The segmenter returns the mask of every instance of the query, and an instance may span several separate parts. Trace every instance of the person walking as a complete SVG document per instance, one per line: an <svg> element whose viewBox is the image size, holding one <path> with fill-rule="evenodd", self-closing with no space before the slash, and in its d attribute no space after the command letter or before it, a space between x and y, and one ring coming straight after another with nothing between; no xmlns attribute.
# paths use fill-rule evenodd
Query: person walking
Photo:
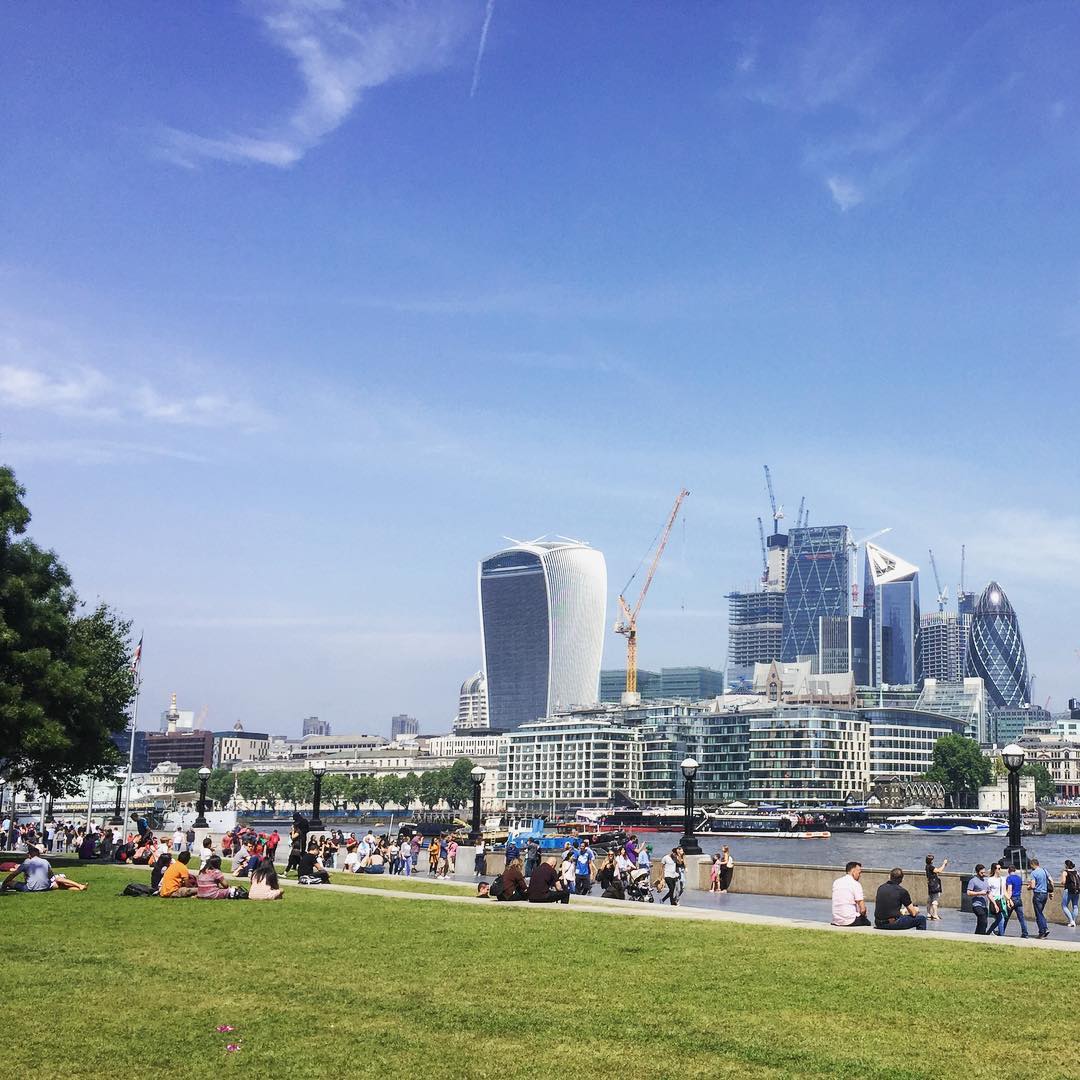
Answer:
<svg viewBox="0 0 1080 1080"><path fill-rule="evenodd" d="M183 848L185 840L185 833L183 829L178 826L174 832L172 838L173 853L178 854Z"/></svg>
<svg viewBox="0 0 1080 1080"><path fill-rule="evenodd" d="M587 841L583 840L575 857L575 882L577 895L588 895L591 890L592 880L592 864L595 857Z"/></svg>
<svg viewBox="0 0 1080 1080"><path fill-rule="evenodd" d="M966 892L977 920L975 934L983 936L988 933L990 887L986 879L986 868L984 864L976 864L975 873L969 880Z"/></svg>
<svg viewBox="0 0 1080 1080"><path fill-rule="evenodd" d="M1000 936L1004 927L1006 898L1005 893L1005 880L1000 874L1000 864L996 862L992 864L986 880L989 891L988 896L988 934Z"/></svg>
<svg viewBox="0 0 1080 1080"><path fill-rule="evenodd" d="M1021 937L1027 938L1029 934L1023 907L1023 881L1017 867L1010 867L1005 884L1005 897L1006 907L1004 923L1000 932L1000 936L1005 936L1009 919L1015 913L1021 929Z"/></svg>
<svg viewBox="0 0 1080 1080"><path fill-rule="evenodd" d="M660 902L668 901L670 906L678 906L678 898L676 892L678 881L678 863L676 858L677 848L673 848L670 852L663 857L661 865L662 876L667 888L666 894L660 898Z"/></svg>
<svg viewBox="0 0 1080 1080"><path fill-rule="evenodd" d="M943 889L943 884L939 875L947 866L949 861L947 857L940 866L935 865L935 856L929 853L926 857L926 871L928 898L928 909L927 916L930 921L942 921L939 912L939 904Z"/></svg>
<svg viewBox="0 0 1080 1080"><path fill-rule="evenodd" d="M1052 889L1052 885L1047 871L1040 866L1038 859L1031 858L1031 873L1027 886L1032 892L1032 899L1038 931L1037 939L1043 939L1049 936L1049 928L1044 915L1044 909Z"/></svg>
<svg viewBox="0 0 1080 1080"><path fill-rule="evenodd" d="M1067 858L1064 862L1064 868L1061 875L1060 884L1062 888L1062 910L1067 920L1067 925L1071 928L1075 928L1080 904L1080 873L1076 869L1073 860Z"/></svg>
<svg viewBox="0 0 1080 1080"><path fill-rule="evenodd" d="M474 877L479 878L484 875L486 868L486 845L482 836L477 841L474 850Z"/></svg>

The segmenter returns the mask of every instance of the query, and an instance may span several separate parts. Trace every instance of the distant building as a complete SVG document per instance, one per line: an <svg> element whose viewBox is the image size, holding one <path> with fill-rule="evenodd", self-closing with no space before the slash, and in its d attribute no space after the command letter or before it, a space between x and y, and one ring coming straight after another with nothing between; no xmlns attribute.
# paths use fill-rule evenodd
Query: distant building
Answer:
<svg viewBox="0 0 1080 1080"><path fill-rule="evenodd" d="M403 737L415 737L419 732L418 720L406 714L400 714L392 717L391 722L391 740L395 741Z"/></svg>
<svg viewBox="0 0 1080 1080"><path fill-rule="evenodd" d="M313 735L305 736L298 741L290 741L292 758L307 758L318 757L325 754L373 750L386 747L388 741L385 737L361 734L359 735L317 736Z"/></svg>
<svg viewBox="0 0 1080 1080"><path fill-rule="evenodd" d="M520 542L483 560L479 566L479 591L483 653L490 727L503 732L572 705L587 705L597 701L600 665L606 624L606 568L602 553L581 542L568 540Z"/></svg>
<svg viewBox="0 0 1080 1080"><path fill-rule="evenodd" d="M184 768L194 768L213 767L214 736L209 730L179 730L164 734L147 733L147 754L152 771L167 761Z"/></svg>
<svg viewBox="0 0 1080 1080"><path fill-rule="evenodd" d="M717 696L724 692L724 676L722 672L706 667L674 667L661 669L660 673L639 670L637 674L637 685L642 701L670 700L679 699L698 701ZM601 672L601 702L619 703L625 688L626 671L617 669Z"/></svg>
<svg viewBox="0 0 1080 1080"><path fill-rule="evenodd" d="M482 672L478 672L466 679L460 687L458 709L454 724L455 731L476 731L490 728L490 721L487 700L486 681Z"/></svg>
<svg viewBox="0 0 1080 1080"><path fill-rule="evenodd" d="M1044 733L1051 733L1052 717L1048 711L1039 706L1026 705L1014 708L993 708L989 712L990 741L1000 748L1019 741L1029 726L1044 727Z"/></svg>
<svg viewBox="0 0 1080 1080"><path fill-rule="evenodd" d="M1018 740L1025 751L1027 764L1044 764L1054 781L1058 798L1069 799L1080 798L1080 750L1075 742L1055 739L1051 737L1026 736Z"/></svg>
<svg viewBox="0 0 1080 1080"><path fill-rule="evenodd" d="M269 754L270 738L268 734L245 731L239 720L231 731L213 732L214 743L212 767L225 768L236 762L249 762L268 760Z"/></svg>
<svg viewBox="0 0 1080 1080"><path fill-rule="evenodd" d="M918 567L868 541L865 546L865 565L863 603L863 613L872 626L873 646L871 685L915 685L920 677L919 632L921 624Z"/></svg>
<svg viewBox="0 0 1080 1080"><path fill-rule="evenodd" d="M927 677L917 699L910 707L923 711L949 716L963 722L963 734L984 746L992 742L988 720L987 702L984 684L980 678L966 678L960 681L947 682Z"/></svg>
<svg viewBox="0 0 1080 1080"><path fill-rule="evenodd" d="M726 595L728 611L727 679L730 685L745 682L751 677L755 664L779 659L781 654L785 596L783 591L762 590L752 592L734 591Z"/></svg>
<svg viewBox="0 0 1080 1080"><path fill-rule="evenodd" d="M304 718L302 728L302 735L306 736L310 735L325 736L331 735L331 727L330 722L321 720L316 716Z"/></svg>
<svg viewBox="0 0 1080 1080"><path fill-rule="evenodd" d="M856 688L853 674L849 671L829 674L815 674L809 661L786 664L775 662L755 665L753 684L754 693L763 697L766 702L773 705L828 705L851 708L856 704Z"/></svg>
<svg viewBox="0 0 1080 1080"><path fill-rule="evenodd" d="M922 672L924 677L950 683L959 683L964 676L972 619L971 614L955 614L948 612L927 612L921 616L921 650Z"/></svg>
<svg viewBox="0 0 1080 1080"><path fill-rule="evenodd" d="M132 767L133 773L149 773L152 768L149 762L147 747L148 732L136 730L135 734ZM129 754L132 750L131 731L129 729L111 736L112 740L119 750L126 765Z"/></svg>
<svg viewBox="0 0 1080 1080"><path fill-rule="evenodd" d="M816 668L818 674L852 673L856 686L870 686L872 662L871 633L871 621L864 616L823 616L819 621L819 645Z"/></svg>
<svg viewBox="0 0 1080 1080"><path fill-rule="evenodd" d="M846 525L793 528L788 535L786 590L784 596L782 635L780 660L788 663L804 659L812 662L818 655L818 634L821 617L850 615L850 532Z"/></svg>
<svg viewBox="0 0 1080 1080"><path fill-rule="evenodd" d="M965 675L983 678L989 702L994 709L1017 709L1030 702L1030 682L1026 653L1016 613L1001 587L993 580L986 587L976 602L972 623Z"/></svg>
<svg viewBox="0 0 1080 1080"><path fill-rule="evenodd" d="M177 705L177 696L175 692L171 694L169 707L161 713L159 731L167 732L172 724L172 730L191 730L195 728L195 715L193 710L178 710Z"/></svg>

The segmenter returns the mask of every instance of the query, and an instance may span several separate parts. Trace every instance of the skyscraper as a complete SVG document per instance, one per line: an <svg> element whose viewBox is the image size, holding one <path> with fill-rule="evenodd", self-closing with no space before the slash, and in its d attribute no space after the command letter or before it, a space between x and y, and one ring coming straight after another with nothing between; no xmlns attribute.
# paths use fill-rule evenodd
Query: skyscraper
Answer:
<svg viewBox="0 0 1080 1080"><path fill-rule="evenodd" d="M406 714L399 714L391 717L391 739L396 740L403 736L417 736L419 729L418 720Z"/></svg>
<svg viewBox="0 0 1080 1080"><path fill-rule="evenodd" d="M322 721L316 716L312 716L303 719L302 733L305 737L309 735L328 736L331 734L331 727L329 721Z"/></svg>
<svg viewBox="0 0 1080 1080"><path fill-rule="evenodd" d="M922 677L952 683L959 683L964 676L968 644L972 619L972 614L954 614L950 612L935 611L923 614L921 622L921 643Z"/></svg>
<svg viewBox="0 0 1080 1080"><path fill-rule="evenodd" d="M602 553L577 540L517 542L482 561L479 567L479 597L488 710L491 729L506 731L573 705L589 705L597 700L606 611L606 567Z"/></svg>
<svg viewBox="0 0 1080 1080"><path fill-rule="evenodd" d="M1005 593L995 581L991 581L982 592L975 606L966 661L966 675L983 678L990 708L1017 708L1024 704L1030 704L1030 682L1026 654L1016 614Z"/></svg>
<svg viewBox="0 0 1080 1080"><path fill-rule="evenodd" d="M863 616L830 616L820 618L819 633L819 646L816 674L841 674L849 671L853 674L856 686L870 686L871 657L870 620Z"/></svg>
<svg viewBox="0 0 1080 1080"><path fill-rule="evenodd" d="M458 710L454 724L454 732L488 729L490 725L487 703L486 683L482 672L477 672L463 682L460 688Z"/></svg>
<svg viewBox="0 0 1080 1080"><path fill-rule="evenodd" d="M760 590L753 592L734 592L727 594L728 617L727 677L730 684L737 685L752 678L755 663L768 663L780 657L782 639L784 604L784 592Z"/></svg>
<svg viewBox="0 0 1080 1080"><path fill-rule="evenodd" d="M868 541L865 547L864 615L872 621L873 655L872 685L915 685L919 680L921 667L919 655L921 619L919 599L918 567Z"/></svg>
<svg viewBox="0 0 1080 1080"><path fill-rule="evenodd" d="M813 661L818 655L819 620L823 617L848 615L850 611L849 555L850 531L846 525L794 528L788 535L786 590L784 594L781 660L792 663L802 657Z"/></svg>

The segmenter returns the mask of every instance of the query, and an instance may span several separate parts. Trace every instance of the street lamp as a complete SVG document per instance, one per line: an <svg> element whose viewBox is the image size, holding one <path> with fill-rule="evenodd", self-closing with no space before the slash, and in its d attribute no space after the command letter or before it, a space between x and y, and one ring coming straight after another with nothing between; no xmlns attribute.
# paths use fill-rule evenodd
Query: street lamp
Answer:
<svg viewBox="0 0 1080 1080"><path fill-rule="evenodd" d="M205 816L207 797L207 783L212 771L205 766L198 771L199 781L199 799L197 805L197 816L192 827L196 829L209 829L209 824Z"/></svg>
<svg viewBox="0 0 1080 1080"><path fill-rule="evenodd" d="M469 839L471 844L475 846L481 840L481 790L487 772L483 767L478 765L473 768L470 773L473 785L472 829Z"/></svg>
<svg viewBox="0 0 1080 1080"><path fill-rule="evenodd" d="M116 783L117 787L114 813L108 824L114 827L124 825L124 821L120 811L125 775L123 772L119 772L116 777Z"/></svg>
<svg viewBox="0 0 1080 1080"><path fill-rule="evenodd" d="M694 835L694 783L699 764L693 757L687 757L682 761L680 766L684 779L684 834L680 842L680 846L685 854L692 855L701 855L702 851Z"/></svg>
<svg viewBox="0 0 1080 1080"><path fill-rule="evenodd" d="M1021 842L1020 786L1019 779L1026 755L1023 748L1015 744L1010 744L1002 750L1002 759L1008 771L1009 835L1009 845L1004 852L1004 860L1007 865L1014 866L1021 870L1027 870L1027 854Z"/></svg>
<svg viewBox="0 0 1080 1080"><path fill-rule="evenodd" d="M322 779L326 771L325 761L317 761L312 763L310 767L314 780L314 784L312 818L309 823L309 830L323 830L325 827L320 818L320 804Z"/></svg>

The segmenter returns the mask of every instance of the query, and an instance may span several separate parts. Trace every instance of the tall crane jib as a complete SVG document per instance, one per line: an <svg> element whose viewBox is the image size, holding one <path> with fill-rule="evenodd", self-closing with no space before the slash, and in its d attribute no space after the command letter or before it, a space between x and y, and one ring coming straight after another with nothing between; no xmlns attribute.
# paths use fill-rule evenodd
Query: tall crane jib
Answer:
<svg viewBox="0 0 1080 1080"><path fill-rule="evenodd" d="M636 570L617 598L621 614L614 626L614 632L627 636L627 646L626 694L636 694L637 676L636 654L637 648L636 627L638 615L648 592L683 501L691 493L683 488L677 497L661 536L637 601L632 610L625 597L625 593L636 576Z"/></svg>
<svg viewBox="0 0 1080 1080"><path fill-rule="evenodd" d="M761 549L763 569L762 578L763 583L767 582L768 574L768 565L767 548L762 519L759 515L757 519Z"/></svg>
<svg viewBox="0 0 1080 1080"><path fill-rule="evenodd" d="M937 599L939 612L944 612L948 601L948 591L947 586L943 588L935 558L932 549L928 551L930 561L938 592Z"/></svg>
<svg viewBox="0 0 1080 1080"><path fill-rule="evenodd" d="M778 508L773 487L770 470L768 465L763 465L764 469L770 503L774 524L773 531L774 535L779 532L779 522L783 515L783 511L782 507Z"/></svg>

